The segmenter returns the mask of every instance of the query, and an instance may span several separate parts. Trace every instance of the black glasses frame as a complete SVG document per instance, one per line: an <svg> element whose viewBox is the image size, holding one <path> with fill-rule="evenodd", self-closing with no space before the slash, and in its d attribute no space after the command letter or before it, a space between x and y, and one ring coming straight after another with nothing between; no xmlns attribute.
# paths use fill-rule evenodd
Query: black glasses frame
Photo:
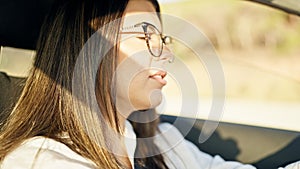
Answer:
<svg viewBox="0 0 300 169"><path fill-rule="evenodd" d="M140 22L142 23L135 24L135 25L122 28L120 33L123 34L143 34L145 35L145 39L147 47L149 52L153 57L158 58L161 56L163 50L163 46L168 44L172 43L172 38L169 36L165 36L159 31L157 27L156 28L153 24L146 22ZM161 41L160 43L161 43L158 54L156 55L151 49L149 41L150 39L150 35L151 34L147 33L149 26L153 27L160 37ZM124 32L124 30L132 29L137 27L141 26L144 32Z"/></svg>

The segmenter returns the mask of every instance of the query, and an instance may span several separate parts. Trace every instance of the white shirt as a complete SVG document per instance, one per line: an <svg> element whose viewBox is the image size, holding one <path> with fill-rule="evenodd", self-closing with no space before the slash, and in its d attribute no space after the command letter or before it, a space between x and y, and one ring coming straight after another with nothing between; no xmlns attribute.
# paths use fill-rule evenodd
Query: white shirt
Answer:
<svg viewBox="0 0 300 169"><path fill-rule="evenodd" d="M92 169L96 168L93 162L79 155L63 144L52 139L41 137L35 137L26 141L12 152L8 154L1 165L0 169L55 169L59 168L76 169ZM180 132L172 125L167 123L163 123L159 125L160 134L159 131L155 139L155 143L161 151L167 166L171 169L245 169L254 169L256 168L250 165L245 165L238 162L233 162L225 161L219 156L215 156L213 157L201 151L192 143L184 139ZM125 142L126 146L132 166L133 166L133 157L136 146L136 136L130 123L126 122L125 136L126 136ZM297 169L290 167L286 169ZM40 151L38 156L35 155Z"/></svg>

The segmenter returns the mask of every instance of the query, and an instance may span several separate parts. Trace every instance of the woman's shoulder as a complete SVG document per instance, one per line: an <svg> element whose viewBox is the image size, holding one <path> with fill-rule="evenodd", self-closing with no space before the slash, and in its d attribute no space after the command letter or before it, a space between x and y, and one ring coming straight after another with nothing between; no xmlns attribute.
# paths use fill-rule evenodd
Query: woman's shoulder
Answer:
<svg viewBox="0 0 300 169"><path fill-rule="evenodd" d="M78 154L70 149L69 147L62 143L52 139L44 137L38 136L40 137L34 137L25 141L18 147L13 151L7 155L2 163L1 168L4 169L8 169L12 168L17 169L41 168L45 169L56 168L63 168L76 169L74 168L89 169L94 168L93 163Z"/></svg>

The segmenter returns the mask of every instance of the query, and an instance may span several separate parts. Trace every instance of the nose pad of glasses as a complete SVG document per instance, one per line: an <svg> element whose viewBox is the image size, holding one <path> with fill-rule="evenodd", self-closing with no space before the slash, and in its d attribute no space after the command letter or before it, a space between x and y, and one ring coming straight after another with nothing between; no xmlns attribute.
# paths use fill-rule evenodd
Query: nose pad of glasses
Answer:
<svg viewBox="0 0 300 169"><path fill-rule="evenodd" d="M173 63L175 59L175 56L172 49L173 45L171 44L164 44L161 56L163 60L163 57L166 61L167 59L169 63Z"/></svg>
<svg viewBox="0 0 300 169"><path fill-rule="evenodd" d="M165 60L169 62L170 63L174 62L175 57L173 53L172 52L168 50L169 51L163 51L160 57L160 60Z"/></svg>

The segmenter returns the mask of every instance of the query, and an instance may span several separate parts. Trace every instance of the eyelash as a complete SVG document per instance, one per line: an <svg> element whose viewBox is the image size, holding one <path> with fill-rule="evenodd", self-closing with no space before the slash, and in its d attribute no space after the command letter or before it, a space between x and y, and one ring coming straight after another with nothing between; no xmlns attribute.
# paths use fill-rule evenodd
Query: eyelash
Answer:
<svg viewBox="0 0 300 169"><path fill-rule="evenodd" d="M145 36L142 37L140 36L135 37L141 40L145 40L146 39Z"/></svg>
<svg viewBox="0 0 300 169"><path fill-rule="evenodd" d="M146 38L145 35L141 35L136 37L136 38L143 40L147 39ZM147 37L150 38L152 36Z"/></svg>

